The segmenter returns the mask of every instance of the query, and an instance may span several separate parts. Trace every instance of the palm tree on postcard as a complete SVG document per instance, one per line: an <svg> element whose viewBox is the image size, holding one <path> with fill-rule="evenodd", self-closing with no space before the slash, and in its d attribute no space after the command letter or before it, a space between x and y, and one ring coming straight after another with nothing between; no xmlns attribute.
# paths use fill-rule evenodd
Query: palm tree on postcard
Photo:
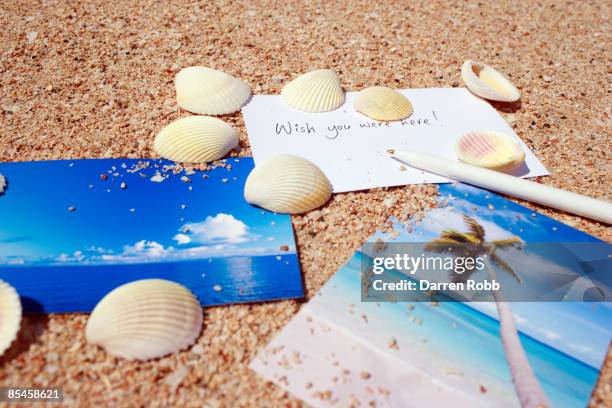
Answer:
<svg viewBox="0 0 612 408"><path fill-rule="evenodd" d="M512 267L497 254L497 250L502 250L512 248L522 249L523 243L517 236L506 239L489 241L485 241L485 230L476 220L465 215L463 217L468 229L465 233L452 230L444 230L439 237L426 244L424 249L429 252L457 254L457 249L472 257L482 257L491 279L496 281L496 274L494 266L503 271L512 275L521 284L522 278ZM546 407L550 405L527 359L518 335L513 316L509 306L499 291L492 291L499 317L501 338L517 395L522 406L526 408ZM452 272L451 279L456 282L466 281L476 269L472 269L461 274Z"/></svg>

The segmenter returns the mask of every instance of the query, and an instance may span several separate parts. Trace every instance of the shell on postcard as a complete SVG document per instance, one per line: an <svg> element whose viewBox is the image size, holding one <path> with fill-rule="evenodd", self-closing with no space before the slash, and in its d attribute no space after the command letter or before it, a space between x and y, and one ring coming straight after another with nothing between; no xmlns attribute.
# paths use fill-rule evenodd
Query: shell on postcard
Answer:
<svg viewBox="0 0 612 408"><path fill-rule="evenodd" d="M252 94L248 83L221 71L205 67L192 66L183 69L176 74L175 83L177 102L180 107L193 113L209 115L218 115L231 113L239 110Z"/></svg>
<svg viewBox="0 0 612 408"><path fill-rule="evenodd" d="M323 172L313 163L301 157L285 154L281 154L272 157L257 165L247 178L244 193L245 201L273 212L295 214L309 211L321 206L330 199L332 191L331 184Z"/></svg>
<svg viewBox="0 0 612 408"><path fill-rule="evenodd" d="M485 64L477 61L467 60L463 65L461 71L461 75L464 82L468 89L475 94L483 98L496 101L511 102L517 101L520 97L520 92L506 77L496 70Z"/></svg>
<svg viewBox="0 0 612 408"><path fill-rule="evenodd" d="M221 158L238 145L238 137L235 129L223 121L217 118L200 116L191 116L174 121L161 130L154 140L154 150L164 158L179 162L202 163L213 161Z"/></svg>
<svg viewBox="0 0 612 408"><path fill-rule="evenodd" d="M88 343L100 346L113 356L142 361L160 357L183 350L193 344L201 333L203 318L200 303L190 290L177 283L161 279L146 279L128 283L113 290L100 301L92 312L86 327L86 338Z"/></svg>
<svg viewBox="0 0 612 408"><path fill-rule="evenodd" d="M373 119L383 121L391 121L404 119L411 115L413 111L412 103L403 95L395 90L385 87L375 86L364 89L360 91L355 100L354 105L355 110Z"/></svg>
<svg viewBox="0 0 612 408"><path fill-rule="evenodd" d="M6 181L5 177L1 174L0 175L0 194L2 194L3 193L6 186Z"/></svg>
<svg viewBox="0 0 612 408"><path fill-rule="evenodd" d="M14 288L4 281L0 280L0 355L2 355L10 346L16 338L21 323L22 313L22 308L19 295L17 293Z"/></svg>
<svg viewBox="0 0 612 408"><path fill-rule="evenodd" d="M520 145L513 137L499 132L486 130L470 132L462 136L458 141L456 145L456 153L459 160L466 163L486 168L503 172L511 171L522 164L525 158L525 154Z"/></svg>
<svg viewBox="0 0 612 408"><path fill-rule="evenodd" d="M328 69L319 69L302 74L285 85L281 91L281 99L288 105L301 111L310 112L322 112L334 110L342 105L345 100L345 94L341 86L340 79L335 71Z"/></svg>

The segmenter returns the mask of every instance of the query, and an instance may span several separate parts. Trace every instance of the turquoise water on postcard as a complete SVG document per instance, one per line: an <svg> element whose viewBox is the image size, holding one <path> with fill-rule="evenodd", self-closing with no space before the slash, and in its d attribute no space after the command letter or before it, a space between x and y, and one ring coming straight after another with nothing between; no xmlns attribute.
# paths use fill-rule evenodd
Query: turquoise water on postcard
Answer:
<svg viewBox="0 0 612 408"><path fill-rule="evenodd" d="M466 379L475 379L474 394L478 394L477 384L486 385L490 392L497 392L501 406L518 405L500 339L498 321L460 302L441 302L435 307L429 302L397 303L360 303L360 253L358 253L330 281L311 304L316 314L346 329L383 351L394 355L439 379L445 380L444 371L452 368L460 371ZM549 399L554 407L585 407L598 376L598 370L526 335L521 333L521 340L529 360ZM390 335L396 338L400 346L399 351L390 351L387 342ZM362 323L363 315L367 316L368 324ZM410 320L411 315L419 324Z"/></svg>
<svg viewBox="0 0 612 408"><path fill-rule="evenodd" d="M119 285L139 279L160 278L171 280L182 284L191 289L204 306L275 299L302 297L302 285L297 257L294 253L275 256L241 256L166 263L161 263L85 266L49 266L22 268L8 267L0 267L0 278L10 283L22 297L25 312L89 312L105 294Z"/></svg>

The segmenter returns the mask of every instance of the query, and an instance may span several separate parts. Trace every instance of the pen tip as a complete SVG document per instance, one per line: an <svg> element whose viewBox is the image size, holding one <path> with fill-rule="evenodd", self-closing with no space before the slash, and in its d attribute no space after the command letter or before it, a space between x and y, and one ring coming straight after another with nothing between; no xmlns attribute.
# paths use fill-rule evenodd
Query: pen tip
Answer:
<svg viewBox="0 0 612 408"><path fill-rule="evenodd" d="M388 149L387 152L392 155L395 154L395 150L393 149Z"/></svg>

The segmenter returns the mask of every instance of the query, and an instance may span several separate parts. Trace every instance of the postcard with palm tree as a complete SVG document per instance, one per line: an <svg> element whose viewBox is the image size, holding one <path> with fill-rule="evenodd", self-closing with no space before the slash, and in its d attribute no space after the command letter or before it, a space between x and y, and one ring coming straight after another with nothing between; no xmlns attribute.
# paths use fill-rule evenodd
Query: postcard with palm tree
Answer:
<svg viewBox="0 0 612 408"><path fill-rule="evenodd" d="M211 305L302 297L303 290L290 216L272 213L250 205L243 200L244 183L254 164L251 158L227 159L206 170L180 168L170 161L155 159L100 159L7 163L0 163L0 172L7 182L0 197L0 278L15 287L22 297L24 309L29 312L88 312L107 293L122 284L139 279L162 278L178 282L191 289L203 305Z"/></svg>
<svg viewBox="0 0 612 408"><path fill-rule="evenodd" d="M603 301L597 302L549 300L509 301L500 293L493 293L485 302L431 301L363 301L362 265L373 256L362 249L341 269L270 344L250 363L253 369L313 406L360 406L419 407L442 406L465 407L489 406L502 407L584 407L588 402L612 338L612 303ZM377 233L370 239L370 244L421 243L427 252L449 255L448 247L468 244L472 255L485 257L483 271L471 271L446 278L454 282L476 279L497 279L529 287L538 285L538 275L563 276L561 260L544 256L531 249L529 243L566 243L608 245L593 237L486 191L461 184L440 185L439 206L427 212L423 218L407 225L396 222L392 233ZM562 291L576 298L575 292L587 293L586 277L565 281Z"/></svg>

